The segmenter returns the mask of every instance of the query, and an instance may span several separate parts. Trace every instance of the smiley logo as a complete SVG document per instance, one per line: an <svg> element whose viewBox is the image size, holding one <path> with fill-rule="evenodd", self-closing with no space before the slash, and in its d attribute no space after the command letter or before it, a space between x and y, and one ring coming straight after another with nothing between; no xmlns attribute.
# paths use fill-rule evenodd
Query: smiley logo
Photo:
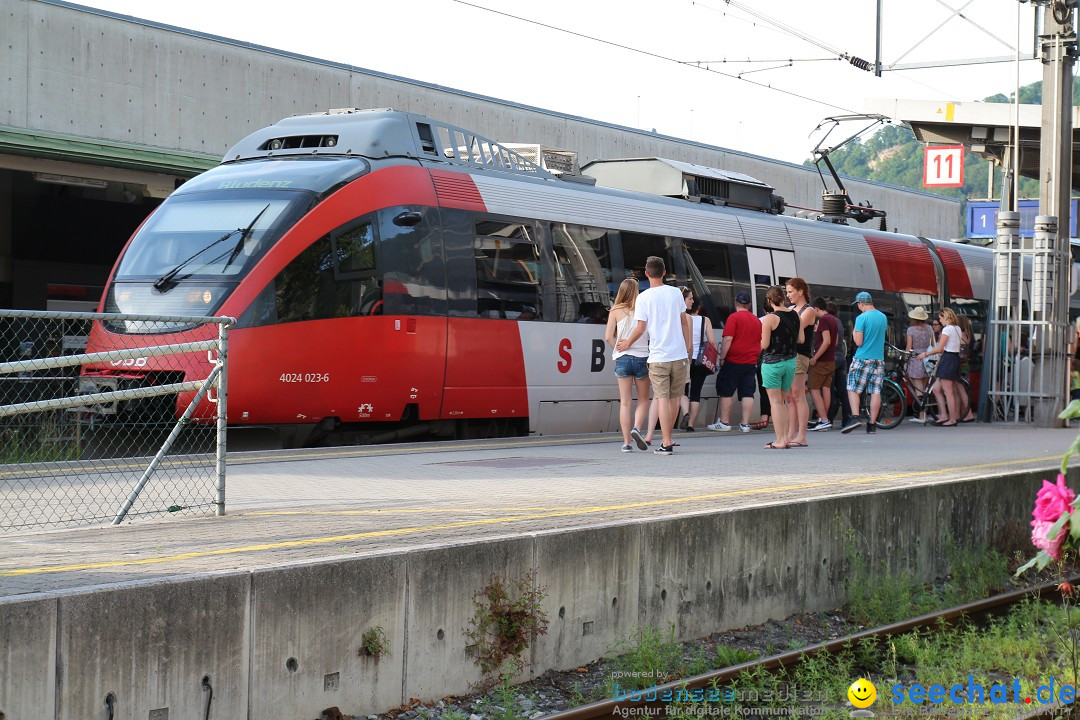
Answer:
<svg viewBox="0 0 1080 720"><path fill-rule="evenodd" d="M868 707L874 703L876 699L876 687L868 680L860 678L849 687L847 695L849 700L854 707L864 709Z"/></svg>

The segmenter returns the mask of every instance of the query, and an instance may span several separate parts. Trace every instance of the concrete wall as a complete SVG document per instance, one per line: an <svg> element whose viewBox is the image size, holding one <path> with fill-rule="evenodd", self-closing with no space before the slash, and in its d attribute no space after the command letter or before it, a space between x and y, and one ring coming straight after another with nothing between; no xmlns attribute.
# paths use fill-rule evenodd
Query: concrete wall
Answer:
<svg viewBox="0 0 1080 720"><path fill-rule="evenodd" d="M674 628L681 640L803 611L827 610L842 604L850 564L849 537L868 564L884 563L929 581L942 575L952 540L987 544L1009 522L1026 523L1037 487L1047 470L677 517L543 533L474 543L352 557L266 569L0 600L0 711L6 720L104 719L104 699L111 691L117 698L117 718L162 720L202 716L208 696L200 684L205 675L213 681L213 717L297 720L316 717L329 705L358 716L389 709L412 698L428 700L467 692L480 678L463 633L474 613L473 598L493 574L512 581L533 570L548 594L542 604L551 624L531 649L531 675L595 661L642 627ZM378 627L387 635L388 651L377 659L361 652L363 632Z"/></svg>
<svg viewBox="0 0 1080 720"><path fill-rule="evenodd" d="M33 0L0 0L0 45L6 82L0 83L0 124L188 151L221 154L242 136L287 116L339 107L388 107L422 113L505 142L542 143L577 151L583 164L597 158L661 156L746 173L771 184L793 205L819 208L822 185L815 170L738 152L438 87L369 70L302 57L230 40ZM890 212L889 229L944 239L963 236L962 204L950 199L851 180L847 188L855 201L867 201Z"/></svg>

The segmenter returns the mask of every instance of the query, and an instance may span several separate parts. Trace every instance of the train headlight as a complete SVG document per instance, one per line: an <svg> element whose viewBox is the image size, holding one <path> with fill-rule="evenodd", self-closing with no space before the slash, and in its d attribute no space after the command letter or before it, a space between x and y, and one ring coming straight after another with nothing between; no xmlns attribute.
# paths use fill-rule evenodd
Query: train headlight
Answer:
<svg viewBox="0 0 1080 720"><path fill-rule="evenodd" d="M207 290L203 292L202 297L203 303L209 305L213 299L213 295L212 295L211 291Z"/></svg>
<svg viewBox="0 0 1080 720"><path fill-rule="evenodd" d="M280 139L275 139L271 141L269 146L271 150L280 150L283 144Z"/></svg>

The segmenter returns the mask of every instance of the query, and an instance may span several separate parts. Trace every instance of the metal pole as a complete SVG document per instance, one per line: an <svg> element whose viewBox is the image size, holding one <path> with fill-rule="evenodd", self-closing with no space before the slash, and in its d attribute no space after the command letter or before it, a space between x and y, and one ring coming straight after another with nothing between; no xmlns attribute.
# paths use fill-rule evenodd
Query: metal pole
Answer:
<svg viewBox="0 0 1080 720"><path fill-rule="evenodd" d="M877 0L876 17L876 30L875 59L874 72L876 77L881 77L882 73L882 55L881 51L882 41L882 31L883 19L882 14L883 0Z"/></svg>
<svg viewBox="0 0 1080 720"><path fill-rule="evenodd" d="M171 432L129 495L112 523L113 526L121 524L159 464L169 450L183 428L187 423L197 406L221 373L222 369L219 364L213 370L184 413L174 426Z"/></svg>
<svg viewBox="0 0 1080 720"><path fill-rule="evenodd" d="M217 377L217 439L216 458L217 480L216 515L225 516L226 453L227 433L227 367L228 345L228 328L227 324L220 324L219 331L218 364L216 369L220 371Z"/></svg>
<svg viewBox="0 0 1080 720"><path fill-rule="evenodd" d="M1036 244L1034 259L1032 353L1039 382L1038 401L1035 407L1037 425L1041 427L1061 426L1056 416L1064 407L1067 396L1066 329L1068 322L1067 285L1069 258L1070 199L1072 180L1072 95L1074 55L1077 40L1073 27L1073 9L1065 3L1055 3L1053 9L1043 14L1043 32L1040 37L1043 63L1042 141L1040 159L1040 215L1056 220L1053 225L1046 223L1042 245ZM1040 334L1037 343L1034 334L1037 330Z"/></svg>
<svg viewBox="0 0 1080 720"><path fill-rule="evenodd" d="M1019 402L1016 396L1015 378L1016 364L1012 356L1016 343L1013 326L1017 318L1021 280L1019 276L1020 258L1018 254L1020 242L1019 234L1020 216L1018 212L1002 210L998 214L996 226L995 267L993 305L990 319L991 330L984 340L984 349L988 351L989 365L984 364L984 377L991 376L991 384L987 393L989 402L981 402L980 419L992 419L999 414L1005 421L1017 419ZM998 411L992 412L991 403Z"/></svg>

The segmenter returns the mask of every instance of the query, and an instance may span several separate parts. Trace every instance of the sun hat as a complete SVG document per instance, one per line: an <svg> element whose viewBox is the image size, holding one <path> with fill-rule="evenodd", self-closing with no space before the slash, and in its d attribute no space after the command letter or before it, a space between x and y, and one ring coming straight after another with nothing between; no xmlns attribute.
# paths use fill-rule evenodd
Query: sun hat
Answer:
<svg viewBox="0 0 1080 720"><path fill-rule="evenodd" d="M869 292L862 291L857 294L855 298L855 302L859 303L863 303L870 304L873 302L872 297Z"/></svg>
<svg viewBox="0 0 1080 720"><path fill-rule="evenodd" d="M919 306L909 311L908 316L911 319L922 321L926 321L929 317L928 312L921 306Z"/></svg>

